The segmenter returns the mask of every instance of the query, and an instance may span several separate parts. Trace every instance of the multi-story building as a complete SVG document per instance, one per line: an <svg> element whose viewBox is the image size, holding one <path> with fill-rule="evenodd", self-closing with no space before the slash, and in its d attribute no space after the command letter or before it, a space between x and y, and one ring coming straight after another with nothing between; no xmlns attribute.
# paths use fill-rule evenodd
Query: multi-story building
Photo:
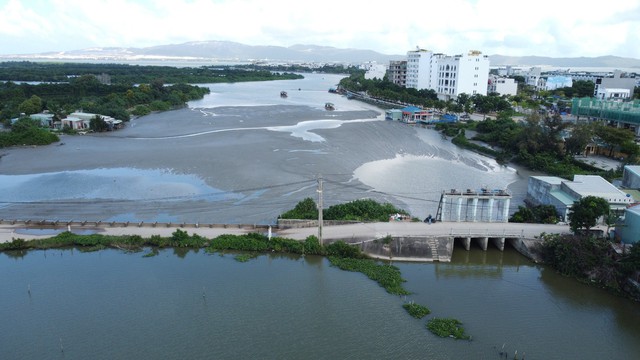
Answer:
<svg viewBox="0 0 640 360"><path fill-rule="evenodd" d="M622 77L622 72L617 69L614 73L613 77L608 77L596 79L594 91L594 97L601 99L613 99L617 100L628 99L632 97L634 93L634 89L636 85L636 79L629 77Z"/></svg>
<svg viewBox="0 0 640 360"><path fill-rule="evenodd" d="M542 88L544 82L541 76L541 72L542 72L540 67L532 67L529 71L525 73L525 83L528 85L533 87L538 90Z"/></svg>
<svg viewBox="0 0 640 360"><path fill-rule="evenodd" d="M469 95L479 94L483 95L487 95L487 89L489 69L489 60L488 56L484 55L479 51L470 51L469 53L460 55L441 57L438 61L438 80L436 90L440 99L445 100L457 98L458 94L465 93Z"/></svg>
<svg viewBox="0 0 640 360"><path fill-rule="evenodd" d="M440 99L445 100L456 98L459 94L464 93L471 95L478 94L486 95L489 70L489 58L478 51L471 51L467 54L448 56L419 48L414 51L409 51L407 55L406 88L431 89L435 91Z"/></svg>
<svg viewBox="0 0 640 360"><path fill-rule="evenodd" d="M418 48L414 51L408 51L407 57L406 88L423 89L435 89L437 72L437 64L438 58L442 56L442 54L436 54L430 50L420 49Z"/></svg>
<svg viewBox="0 0 640 360"><path fill-rule="evenodd" d="M406 87L407 65L407 60L401 60L399 61L390 61L389 66L387 70L387 77L389 81L399 86Z"/></svg>
<svg viewBox="0 0 640 360"><path fill-rule="evenodd" d="M487 93L497 93L501 95L510 95L514 96L518 94L517 93L518 85L513 78L508 78L500 77L493 75L489 77L488 84Z"/></svg>

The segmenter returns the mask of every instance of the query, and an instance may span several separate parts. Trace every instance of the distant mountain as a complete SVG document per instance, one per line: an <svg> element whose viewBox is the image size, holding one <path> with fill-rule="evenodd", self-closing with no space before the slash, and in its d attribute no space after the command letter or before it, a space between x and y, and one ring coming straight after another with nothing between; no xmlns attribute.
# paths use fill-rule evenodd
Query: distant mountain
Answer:
<svg viewBox="0 0 640 360"><path fill-rule="evenodd" d="M595 67L618 68L640 68L640 59L626 58L614 56L586 57L562 58L558 58L535 56L514 56L490 55L490 62L491 66L507 65L518 66L528 66L545 65L564 68L583 67Z"/></svg>
<svg viewBox="0 0 640 360"><path fill-rule="evenodd" d="M53 52L37 54L9 55L0 57L9 58L36 59L92 59L115 60L158 59L169 59L235 61L261 61L318 62L359 63L373 61L384 64L392 60L402 59L405 55L386 55L371 50L349 49L341 49L333 47L309 45L296 45L288 47L274 46L253 46L227 41L201 41L157 46L142 48L93 48L61 52Z"/></svg>
<svg viewBox="0 0 640 360"><path fill-rule="evenodd" d="M199 41L140 48L118 48L114 47L100 48L92 48L69 51L34 54L12 55L0 56L0 60L9 58L26 60L35 59L88 60L124 60L128 61L143 60L191 60L233 62L259 61L282 62L350 63L355 64L374 61L380 64L387 64L391 60L399 60L406 59L406 54L396 55L387 55L370 50L354 49L344 49L327 46L307 45L294 45L289 47L273 46L253 46L227 41ZM543 65L562 68L591 67L622 68L640 68L640 60L613 56L564 58L559 58L535 56L516 56L490 55L490 62L492 66L508 65L517 66L532 66Z"/></svg>

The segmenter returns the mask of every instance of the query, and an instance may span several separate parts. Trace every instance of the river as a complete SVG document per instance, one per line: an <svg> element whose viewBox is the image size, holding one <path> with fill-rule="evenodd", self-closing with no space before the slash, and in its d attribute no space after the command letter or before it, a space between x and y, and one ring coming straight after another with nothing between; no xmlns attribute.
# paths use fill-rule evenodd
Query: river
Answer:
<svg viewBox="0 0 640 360"><path fill-rule="evenodd" d="M398 263L411 296L392 296L362 274L339 271L322 258L264 255L242 264L231 257L166 249L154 258L112 250L90 253L62 250L0 255L0 309L4 309L0 332L0 357L10 359L220 358L497 359L502 351L532 359L637 359L640 355L640 312L636 303L560 276L546 267L535 265L508 247L504 253L490 247L489 251L456 249L451 263L417 264ZM0 218L251 223L274 223L277 215L307 196L316 197L316 179L320 174L325 181L324 194L327 205L369 196L409 209L416 217L435 212L440 191L452 188L508 188L514 195L513 207L519 205L526 191L526 173L451 145L435 131L383 120L379 109L326 92L341 76L310 74L305 80L211 85L212 94L189 104L189 108L137 118L121 131L93 136L63 136L64 145L3 149L0 161ZM425 320L411 319L400 306L407 300L429 306L433 312L429 317L453 317L462 321L473 341L437 338L425 329ZM336 112L324 111L323 104L329 101L336 105ZM278 96L282 89L290 94L285 100Z"/></svg>
<svg viewBox="0 0 640 360"><path fill-rule="evenodd" d="M236 262L232 254L209 254L184 250L163 250L156 257L144 258L142 253L129 253L113 250L85 253L69 250L34 251L26 255L8 254L0 256L0 308L5 309L0 327L0 347L3 359L175 359L179 358L200 359L499 359L499 351L508 352L510 360L516 351L527 359L637 359L640 349L637 339L640 334L638 304L559 276L551 270L533 264L510 248L506 252L456 249L452 263L396 263L406 281L405 288L413 293L405 298L391 295L360 273L345 272L331 266L325 258L270 255L264 255L245 263ZM434 317L452 317L461 320L472 341L436 337L425 328L426 321ZM421 320L411 318L401 306L406 300L429 306L433 313Z"/></svg>
<svg viewBox="0 0 640 360"><path fill-rule="evenodd" d="M145 116L131 121L125 129L108 133L78 136L62 136L61 144L39 147L19 147L2 150L0 161L0 218L103 221L274 224L279 214L291 208L306 196L316 198L317 177L324 178L324 202L326 206L366 197L395 204L420 218L436 213L441 191L450 189L509 188L512 192L511 212L515 211L526 193L526 178L513 167L502 167L493 160L456 147L433 130L384 120L383 112L379 108L327 92L343 76L335 75L307 74L304 80L208 85L212 92L202 100L190 102L188 108ZM324 111L324 102L334 102L336 111ZM283 99L278 95L283 89L290 95Z"/></svg>

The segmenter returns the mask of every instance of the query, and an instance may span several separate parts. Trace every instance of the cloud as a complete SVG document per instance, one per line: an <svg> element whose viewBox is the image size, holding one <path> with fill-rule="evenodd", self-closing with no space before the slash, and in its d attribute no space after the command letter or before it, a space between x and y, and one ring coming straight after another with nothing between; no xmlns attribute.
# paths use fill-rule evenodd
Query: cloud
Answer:
<svg viewBox="0 0 640 360"><path fill-rule="evenodd" d="M191 41L226 40L252 45L290 46L296 44L310 44L349 48L369 49L388 54L404 54L417 46L449 54L461 53L472 49L480 50L486 54L559 56L595 56L609 54L640 58L640 21L640 6L636 0L618 0L605 5L588 2L579 3L551 0L539 0L526 6L506 0L450 0L446 2L418 2L407 0L396 0L391 3L360 1L329 0L303 4L296 0L116 0L106 1L66 0L8 0L0 4L0 53L8 54L77 49L88 47L143 47Z"/></svg>

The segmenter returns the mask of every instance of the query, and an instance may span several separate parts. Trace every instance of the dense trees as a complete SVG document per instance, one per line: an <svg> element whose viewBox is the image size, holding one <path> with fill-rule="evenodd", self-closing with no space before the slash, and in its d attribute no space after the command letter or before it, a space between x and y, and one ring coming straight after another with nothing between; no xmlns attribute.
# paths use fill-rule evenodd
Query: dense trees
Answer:
<svg viewBox="0 0 640 360"><path fill-rule="evenodd" d="M539 206L527 207L519 206L518 209L512 216L509 220L510 222L525 223L539 223L554 224L558 222L558 216L556 208L552 205L537 205Z"/></svg>
<svg viewBox="0 0 640 360"><path fill-rule="evenodd" d="M89 127L90 129L95 132L102 132L107 130L108 129L108 125L104 118L98 115L96 115L90 120Z"/></svg>
<svg viewBox="0 0 640 360"><path fill-rule="evenodd" d="M130 114L139 115L146 114L141 110L135 111L137 106L144 105L150 110L161 111L176 107L181 106L187 101L201 98L210 91L206 88L183 84L163 86L161 80L157 80L154 85L142 84L138 86L112 85L106 85L99 83L93 75L86 75L63 84L51 84L45 83L36 85L26 84L17 84L10 82L0 84L0 103L3 107L0 115L0 119L6 123L9 119L18 117L22 113L28 115L47 110L55 115L57 120L79 109L88 112L109 116L124 121L129 120Z"/></svg>
<svg viewBox="0 0 640 360"><path fill-rule="evenodd" d="M381 204L371 199L361 199L342 204L333 205L328 208L323 210L323 219L328 220L347 220L370 221L388 221L391 214L400 214L409 215L406 211L395 208L392 204L388 203ZM296 205L295 208L284 213L279 217L285 219L305 219L312 220L318 218L318 211L317 206L313 199L309 198L305 198Z"/></svg>
<svg viewBox="0 0 640 360"><path fill-rule="evenodd" d="M34 120L27 118L21 118L12 125L12 130L9 132L0 132L0 148L5 147L27 144L32 145L47 145L59 141L59 137L51 132L47 129L43 129L39 121Z"/></svg>
<svg viewBox="0 0 640 360"><path fill-rule="evenodd" d="M207 83L293 79L301 78L301 75L289 73L275 73L266 69L262 69L252 66L210 66L196 67L147 66L139 65L110 64L70 63L3 62L1 62L0 67L0 79L14 81L67 82L76 79L80 79L87 75L92 75L95 79L95 75L108 74L111 84L128 85L150 83L157 79L161 79L165 83Z"/></svg>
<svg viewBox="0 0 640 360"><path fill-rule="evenodd" d="M579 233L583 228L588 235L591 228L595 226L598 218L608 215L610 211L609 203L603 198L594 196L586 196L573 203L568 216L570 227L574 233Z"/></svg>

